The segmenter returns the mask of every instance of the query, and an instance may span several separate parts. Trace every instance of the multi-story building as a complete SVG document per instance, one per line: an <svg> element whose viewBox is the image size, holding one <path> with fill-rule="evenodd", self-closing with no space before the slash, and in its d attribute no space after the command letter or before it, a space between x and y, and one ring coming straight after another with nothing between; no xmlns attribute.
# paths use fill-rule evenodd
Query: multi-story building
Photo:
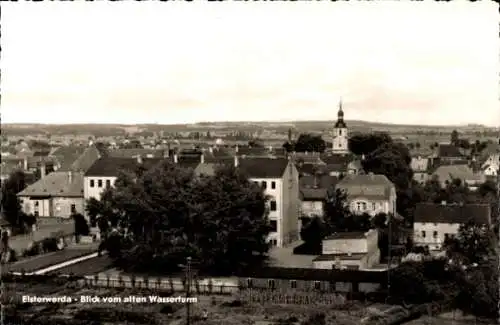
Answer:
<svg viewBox="0 0 500 325"><path fill-rule="evenodd" d="M440 250L444 242L448 237L452 237L457 235L461 225L466 223L471 220L477 224L489 227L491 224L491 210L489 204L449 204L442 202L441 204L427 203L423 203L417 204L414 215L414 244L422 246L428 246L430 250Z"/></svg>
<svg viewBox="0 0 500 325"><path fill-rule="evenodd" d="M349 206L352 213L358 214L367 213L373 216L379 213L383 213L396 215L396 190L394 184L384 175L376 175L372 173L362 175L348 174L342 180L338 182L336 188L346 192Z"/></svg>

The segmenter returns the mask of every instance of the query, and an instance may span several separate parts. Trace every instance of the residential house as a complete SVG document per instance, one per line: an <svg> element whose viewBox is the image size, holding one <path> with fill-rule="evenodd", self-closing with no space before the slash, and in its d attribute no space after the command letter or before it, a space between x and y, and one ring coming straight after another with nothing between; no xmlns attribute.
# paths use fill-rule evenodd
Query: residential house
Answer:
<svg viewBox="0 0 500 325"><path fill-rule="evenodd" d="M441 204L427 203L421 203L417 204L414 214L414 244L422 246L428 246L430 250L440 250L443 244L446 239L457 235L461 225L466 223L471 220L480 225L491 226L491 210L489 204L449 204L442 202Z"/></svg>
<svg viewBox="0 0 500 325"><path fill-rule="evenodd" d="M500 154L498 153L490 153L484 161L481 166L481 169L485 176L497 176L500 169Z"/></svg>
<svg viewBox="0 0 500 325"><path fill-rule="evenodd" d="M66 172L61 172L57 171L47 175L17 194L20 200L23 211L28 214L32 214L38 217L45 217L68 218L74 213L84 213L83 173L70 171Z"/></svg>
<svg viewBox="0 0 500 325"><path fill-rule="evenodd" d="M93 165L85 172L83 183L83 192L84 202L91 198L100 199L102 193L105 189L113 186L121 171L127 172L131 172L142 166L147 169L152 167L161 162L162 158L144 158L140 157L133 158L102 157L95 161ZM94 224L95 220L91 220L91 223Z"/></svg>
<svg viewBox="0 0 500 325"><path fill-rule="evenodd" d="M458 147L451 144L439 144L439 145L437 149L437 157L439 157L442 162L447 162L451 163L458 160L462 160L466 159L466 156Z"/></svg>
<svg viewBox="0 0 500 325"><path fill-rule="evenodd" d="M442 187L444 187L450 182L454 179L460 179L464 183L468 185L471 190L476 190L481 183L484 183L485 177L483 173L474 172L472 168L467 165L448 165L444 166L439 166L432 175L438 178L440 182Z"/></svg>
<svg viewBox="0 0 500 325"><path fill-rule="evenodd" d="M325 203L330 190L332 191L338 181L338 177L327 175L315 175L313 176L304 176L299 179L300 195L301 204L300 211L300 217L298 227L299 234L303 223L303 218L311 218L315 216L323 217Z"/></svg>
<svg viewBox="0 0 500 325"><path fill-rule="evenodd" d="M358 214L367 213L373 216L379 213L383 213L396 215L396 189L393 183L384 175L378 175L371 173L367 174L361 175L348 174L338 182L336 188L346 192L349 205L351 212Z"/></svg>
<svg viewBox="0 0 500 325"><path fill-rule="evenodd" d="M238 168L248 175L249 179L263 188L266 195L270 197L269 206L269 218L273 229L270 234L268 240L273 246L282 247L298 239L298 222L300 214L299 189L299 177L298 172L295 166L290 160L282 158L258 158L250 157L246 158L235 156L231 160L225 159L207 161L207 158L202 155L200 163L195 168L195 173L199 175L204 174L209 176L213 174L217 164L231 162Z"/></svg>
<svg viewBox="0 0 500 325"><path fill-rule="evenodd" d="M348 165L353 159L351 155L347 154L336 154L329 153L321 155L321 159L325 164L324 171L330 175L339 177L348 173Z"/></svg>
<svg viewBox="0 0 500 325"><path fill-rule="evenodd" d="M347 169L347 173L350 174L363 174L365 173L362 165L362 160L358 159L357 159L348 163Z"/></svg>
<svg viewBox="0 0 500 325"><path fill-rule="evenodd" d="M413 179L418 182L423 183L425 183L429 178L429 166L430 168L429 161L430 163L429 158L420 156L416 156L418 157L412 157L411 164L410 163L411 168L413 171Z"/></svg>
<svg viewBox="0 0 500 325"><path fill-rule="evenodd" d="M313 267L317 269L369 269L380 262L380 251L378 247L378 230L372 229L366 232L351 232L337 233L324 239L322 243L322 254L313 260Z"/></svg>

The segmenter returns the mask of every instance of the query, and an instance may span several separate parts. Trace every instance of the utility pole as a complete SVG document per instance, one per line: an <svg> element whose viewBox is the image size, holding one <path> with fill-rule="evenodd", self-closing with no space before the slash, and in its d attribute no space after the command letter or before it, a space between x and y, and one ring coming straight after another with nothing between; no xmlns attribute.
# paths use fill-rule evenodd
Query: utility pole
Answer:
<svg viewBox="0 0 500 325"><path fill-rule="evenodd" d="M186 274L186 281L187 285L186 292L186 325L190 325L190 302L189 302L191 283L191 257L187 257Z"/></svg>

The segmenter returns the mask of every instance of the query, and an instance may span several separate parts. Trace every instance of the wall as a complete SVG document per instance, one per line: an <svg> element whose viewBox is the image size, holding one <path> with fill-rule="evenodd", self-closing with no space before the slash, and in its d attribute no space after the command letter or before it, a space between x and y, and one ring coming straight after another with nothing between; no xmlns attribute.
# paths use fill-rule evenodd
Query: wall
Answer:
<svg viewBox="0 0 500 325"><path fill-rule="evenodd" d="M104 191L107 179L111 182L111 186L113 186L114 182L116 179L116 177L89 177L85 176L84 179L84 196L85 200L87 200L92 197L100 200L100 196L103 191ZM102 180L103 185L102 187L98 187L98 179ZM94 187L90 187L90 181L94 179Z"/></svg>
<svg viewBox="0 0 500 325"><path fill-rule="evenodd" d="M340 129L335 128L334 131L334 137L332 143L332 151L334 152L338 152L347 153L348 151L348 129L346 128L338 128Z"/></svg>
<svg viewBox="0 0 500 325"><path fill-rule="evenodd" d="M414 222L414 243L417 245L429 245L429 249L440 249L441 244L445 241L445 234L449 234L454 235L458 234L460 224L438 223L426 223ZM422 231L426 231L426 236L422 238ZM437 231L437 238L434 238L433 233L435 231Z"/></svg>
<svg viewBox="0 0 500 325"><path fill-rule="evenodd" d="M75 204L76 213L85 214L84 207L84 198L66 198L60 197L62 198L52 198L53 210L53 216L56 217L68 218L72 215L71 209L71 205Z"/></svg>
<svg viewBox="0 0 500 325"><path fill-rule="evenodd" d="M38 216L43 217L49 217L53 214L52 213L51 199L47 198L48 199L31 199L28 197L19 197L20 200L22 200L21 206L24 213L29 214L35 214L36 208L35 209L37 202L38 204Z"/></svg>
<svg viewBox="0 0 500 325"><path fill-rule="evenodd" d="M352 253L367 253L368 251L367 241L364 237L363 239L331 239L323 240L323 249L322 254L338 254L345 253L343 254Z"/></svg>
<svg viewBox="0 0 500 325"><path fill-rule="evenodd" d="M301 216L304 216L311 217L315 215L318 216L323 216L324 210L324 202L322 201L302 201L301 204Z"/></svg>
<svg viewBox="0 0 500 325"><path fill-rule="evenodd" d="M277 232L271 232L268 236L268 240L277 240L277 246L281 248L282 239L283 217L282 218L283 213L282 194L283 188L282 179L271 179L267 178L263 179L253 178L249 180L261 185L263 181L266 182L266 188L264 194L270 196L270 201L276 201L276 210L274 211L269 210L268 218L271 220L276 221L277 225ZM271 183L274 182L276 183L275 189L272 189ZM268 209L270 206L270 202L268 202Z"/></svg>
<svg viewBox="0 0 500 325"><path fill-rule="evenodd" d="M349 204L350 209L352 213L362 214L363 213L367 213L373 216L379 213L390 213L390 204L388 200L372 200L364 198L357 198L359 199L352 200ZM357 205L359 202L361 206L361 210L358 210ZM366 205L366 210L363 210L363 203L367 204ZM374 209L373 204L376 204Z"/></svg>
<svg viewBox="0 0 500 325"><path fill-rule="evenodd" d="M344 259L340 258L338 261L334 259L326 261L314 261L313 264L313 268L318 269L327 269L338 268L340 265L340 268L354 268L363 269L367 268L367 257L363 257L359 259Z"/></svg>
<svg viewBox="0 0 500 325"><path fill-rule="evenodd" d="M298 227L299 226L300 210L299 183L299 174L297 169L293 163L289 163L283 175L282 191L283 213L282 215L283 219L283 241L282 245L285 246L299 238Z"/></svg>

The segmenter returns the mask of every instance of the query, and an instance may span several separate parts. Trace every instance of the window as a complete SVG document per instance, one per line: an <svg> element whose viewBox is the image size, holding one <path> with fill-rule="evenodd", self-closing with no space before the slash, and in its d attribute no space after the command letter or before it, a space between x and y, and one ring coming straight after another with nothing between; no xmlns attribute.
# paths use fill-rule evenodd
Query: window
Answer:
<svg viewBox="0 0 500 325"><path fill-rule="evenodd" d="M39 202L37 201L35 201L34 206L36 208L40 207L39 206Z"/></svg>
<svg viewBox="0 0 500 325"><path fill-rule="evenodd" d="M267 182L266 181L262 181L261 185L263 189L266 189L267 187Z"/></svg>
<svg viewBox="0 0 500 325"><path fill-rule="evenodd" d="M367 209L367 205L364 201L362 204L362 209L365 210Z"/></svg>
<svg viewBox="0 0 500 325"><path fill-rule="evenodd" d="M444 234L444 239L445 241L450 239L449 234L447 233Z"/></svg>
<svg viewBox="0 0 500 325"><path fill-rule="evenodd" d="M90 181L90 187L93 187L91 188L95 187L95 182L92 178Z"/></svg>
<svg viewBox="0 0 500 325"><path fill-rule="evenodd" d="M277 232L277 221L275 220L271 220L270 223L271 230L269 231L273 232Z"/></svg>
<svg viewBox="0 0 500 325"><path fill-rule="evenodd" d="M359 211L361 210L361 203L357 202L356 204L358 212Z"/></svg>
<svg viewBox="0 0 500 325"><path fill-rule="evenodd" d="M253 182L255 183L253 184L258 185L258 182L256 181Z"/></svg>
<svg viewBox="0 0 500 325"><path fill-rule="evenodd" d="M433 233L433 238L436 239L437 239L438 235L438 233L439 232L435 231Z"/></svg>
<svg viewBox="0 0 500 325"><path fill-rule="evenodd" d="M107 188L111 187L111 181L110 180L106 180L106 186Z"/></svg>
<svg viewBox="0 0 500 325"><path fill-rule="evenodd" d="M372 210L375 210L376 208L376 203L372 203Z"/></svg>
<svg viewBox="0 0 500 325"><path fill-rule="evenodd" d="M321 288L321 282L319 281L315 281L314 284L314 289L316 290L320 290Z"/></svg>
<svg viewBox="0 0 500 325"><path fill-rule="evenodd" d="M247 288L253 288L253 282L251 278L248 278L247 281Z"/></svg>
<svg viewBox="0 0 500 325"><path fill-rule="evenodd" d="M273 181L271 183L271 188L274 189L276 188L276 183L277 182Z"/></svg>
<svg viewBox="0 0 500 325"><path fill-rule="evenodd" d="M102 188L103 184L102 179L99 179L98 182L98 187L101 188Z"/></svg>
<svg viewBox="0 0 500 325"><path fill-rule="evenodd" d="M421 231L421 235L424 239L426 236L426 232L425 231Z"/></svg>
<svg viewBox="0 0 500 325"><path fill-rule="evenodd" d="M35 211L34 212L34 216L37 217L39 216L39 211L37 210Z"/></svg>
<svg viewBox="0 0 500 325"><path fill-rule="evenodd" d="M275 289L276 288L275 281L274 279L269 279L268 282L268 288L273 289Z"/></svg>
<svg viewBox="0 0 500 325"><path fill-rule="evenodd" d="M277 210L277 206L276 201L272 200L274 201L270 201L270 209L271 211L275 211Z"/></svg>
<svg viewBox="0 0 500 325"><path fill-rule="evenodd" d="M291 280L290 283L290 285L292 289L296 289L297 288L297 284L296 280Z"/></svg>
<svg viewBox="0 0 500 325"><path fill-rule="evenodd" d="M339 136L342 136L342 129L339 129Z"/></svg>
<svg viewBox="0 0 500 325"><path fill-rule="evenodd" d="M75 204L71 204L71 208L69 209L71 209L71 213L74 214L76 213L76 205Z"/></svg>

